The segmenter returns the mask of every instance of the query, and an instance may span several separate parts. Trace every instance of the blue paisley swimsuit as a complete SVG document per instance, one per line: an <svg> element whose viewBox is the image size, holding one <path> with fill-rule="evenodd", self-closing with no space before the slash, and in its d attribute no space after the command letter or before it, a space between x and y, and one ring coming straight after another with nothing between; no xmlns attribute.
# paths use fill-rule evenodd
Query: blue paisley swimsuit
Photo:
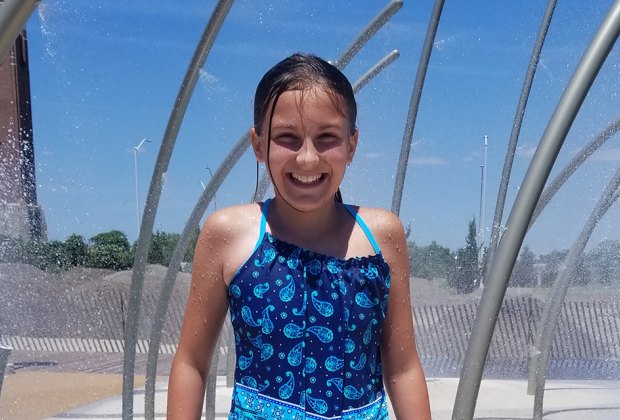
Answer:
<svg viewBox="0 0 620 420"><path fill-rule="evenodd" d="M232 403L229 419L276 419L289 420L312 419L388 419L388 412L383 384L379 343L383 321L386 315L390 281L390 271L371 232L353 208L345 206L365 233L376 253L372 256L343 259L316 253L282 241L265 231L269 199L263 205L259 240L253 253L232 279L228 288L230 310L236 345L237 360Z"/></svg>

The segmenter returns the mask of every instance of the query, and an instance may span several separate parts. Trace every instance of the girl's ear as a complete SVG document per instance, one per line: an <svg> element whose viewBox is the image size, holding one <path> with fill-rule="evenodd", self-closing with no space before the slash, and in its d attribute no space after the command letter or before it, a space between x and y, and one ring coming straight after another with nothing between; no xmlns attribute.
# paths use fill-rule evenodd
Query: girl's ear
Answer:
<svg viewBox="0 0 620 420"><path fill-rule="evenodd" d="M253 126L250 130L251 142L252 146L257 162L264 163L265 161L265 153L260 136L256 132Z"/></svg>
<svg viewBox="0 0 620 420"><path fill-rule="evenodd" d="M355 154L358 142L359 132L357 128L356 128L354 132L349 138L348 164L349 163L351 163Z"/></svg>

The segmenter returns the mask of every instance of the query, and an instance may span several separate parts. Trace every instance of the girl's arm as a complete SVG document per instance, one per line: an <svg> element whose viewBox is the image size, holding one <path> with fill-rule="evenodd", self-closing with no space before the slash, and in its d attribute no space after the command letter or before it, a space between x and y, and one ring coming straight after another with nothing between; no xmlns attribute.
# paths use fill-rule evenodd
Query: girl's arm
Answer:
<svg viewBox="0 0 620 420"><path fill-rule="evenodd" d="M381 345L384 381L389 396L397 419L431 419L429 398L423 371L418 355L415 341L409 283L409 266L408 249L404 232L399 219L393 214L387 212L381 213L379 226L375 229L380 239L380 246L391 270L391 285L389 295L387 316L384 322Z"/></svg>
<svg viewBox="0 0 620 420"><path fill-rule="evenodd" d="M201 415L206 383L212 357L227 310L227 287L224 281L221 256L222 252L222 235L227 230L220 227L217 218L212 217L205 223L197 242L193 261L191 285L178 347L172 363L169 381L167 415L167 419L199 419Z"/></svg>

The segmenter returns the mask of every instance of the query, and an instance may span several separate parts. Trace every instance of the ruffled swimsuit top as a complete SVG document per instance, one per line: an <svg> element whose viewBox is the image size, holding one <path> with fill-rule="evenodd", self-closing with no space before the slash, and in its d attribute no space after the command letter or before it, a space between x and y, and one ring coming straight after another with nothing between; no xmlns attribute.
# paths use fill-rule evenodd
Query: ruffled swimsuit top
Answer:
<svg viewBox="0 0 620 420"><path fill-rule="evenodd" d="M390 280L390 271L370 230L352 207L344 205L365 233L376 254L371 256L344 259L320 254L280 240L265 231L269 204L269 199L263 204L259 239L254 251L230 282L228 289L229 305L236 346L235 384L229 419L380 419L389 418L382 378L380 342L383 321L386 317Z"/></svg>

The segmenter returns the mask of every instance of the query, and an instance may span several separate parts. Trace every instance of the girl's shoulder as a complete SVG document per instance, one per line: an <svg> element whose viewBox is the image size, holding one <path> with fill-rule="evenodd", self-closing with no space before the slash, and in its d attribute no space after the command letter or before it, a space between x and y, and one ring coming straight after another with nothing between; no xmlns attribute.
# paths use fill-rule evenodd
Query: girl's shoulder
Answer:
<svg viewBox="0 0 620 420"><path fill-rule="evenodd" d="M400 219L393 213L385 209L365 207L354 207L360 217L367 226L384 254L391 254L393 250L397 252L406 241L406 236Z"/></svg>
<svg viewBox="0 0 620 420"><path fill-rule="evenodd" d="M237 231L243 231L254 224L258 225L260 223L261 211L261 204L257 203L239 205L222 208L217 210L209 216L205 222L204 227L214 233L222 231L224 233L234 233Z"/></svg>
<svg viewBox="0 0 620 420"><path fill-rule="evenodd" d="M393 213L385 209L379 208L364 207L352 206L357 212L360 217L369 228L375 235L392 234L403 230L403 228L399 218Z"/></svg>
<svg viewBox="0 0 620 420"><path fill-rule="evenodd" d="M252 253L259 236L261 217L261 204L254 203L223 208L218 210L209 216L205 222L201 234L202 240L197 246L205 249L205 252L213 253L212 258L222 266L222 273L227 284L236 271Z"/></svg>

